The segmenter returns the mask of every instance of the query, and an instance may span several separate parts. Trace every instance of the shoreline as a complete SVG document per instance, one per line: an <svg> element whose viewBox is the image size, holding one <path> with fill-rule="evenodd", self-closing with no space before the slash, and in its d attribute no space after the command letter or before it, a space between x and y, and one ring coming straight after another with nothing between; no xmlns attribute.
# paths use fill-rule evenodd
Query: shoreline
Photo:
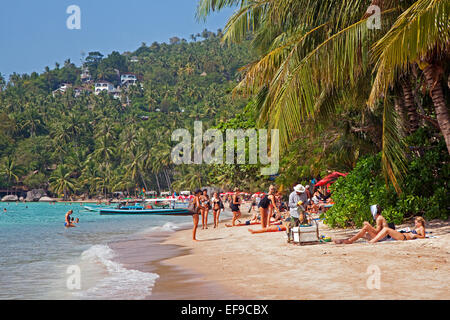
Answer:
<svg viewBox="0 0 450 320"><path fill-rule="evenodd" d="M450 269L448 263L450 256L450 221L441 221L435 220L428 223L427 231L437 238L406 241L391 241L369 244L364 240L360 240L351 245L338 245L331 243L301 246L286 243L286 232L276 232L251 235L247 228L260 229L259 225L246 226L229 228L224 226L225 221L221 222L218 229L199 230L197 234L200 241L192 243L190 230L179 230L169 236L162 244L179 246L186 249L185 254L168 258L162 261L166 265L202 275L202 281L218 284L231 294L239 295L243 299L303 300L329 299L333 300L360 299L376 300L383 299L447 299L450 288ZM331 229L321 223L320 234L337 238L345 238L355 234L357 230L339 229ZM379 270L379 288L369 285L372 270ZM244 208L243 219L248 211Z"/></svg>
<svg viewBox="0 0 450 320"><path fill-rule="evenodd" d="M127 240L123 240L107 243L118 254L114 260L122 264L125 268L150 273L155 273L159 275L146 300L206 300L210 299L219 300L239 300L243 298L240 295L229 291L220 284L212 281L205 281L203 274L182 266L172 265L166 262L173 258L187 256L192 254L191 249L183 245L173 244L167 244L166 241L177 232L188 232L190 235L192 231L192 226L186 226L172 232L148 232L138 237ZM221 223L225 223L231 221L230 217L224 217ZM201 230L197 230L197 234L201 233Z"/></svg>

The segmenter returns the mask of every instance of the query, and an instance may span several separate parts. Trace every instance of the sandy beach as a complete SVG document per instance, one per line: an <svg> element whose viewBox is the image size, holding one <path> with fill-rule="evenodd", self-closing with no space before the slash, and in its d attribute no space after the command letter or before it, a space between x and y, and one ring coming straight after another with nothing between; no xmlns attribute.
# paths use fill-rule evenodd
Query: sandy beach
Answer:
<svg viewBox="0 0 450 320"><path fill-rule="evenodd" d="M350 245L338 245L331 243L301 246L286 243L286 232L277 232L251 235L247 228L261 228L257 225L227 228L224 220L218 229L210 227L206 230L198 230L197 237L200 241L194 243L191 239L191 230L177 231L162 243L166 245L174 245L183 248L183 254L161 261L162 265L196 274L194 283L213 283L230 293L221 297L212 289L211 299L227 299L231 296L244 299L292 299L296 300L327 299L448 299L450 291L450 270L448 264L450 249L450 221L429 221L426 229L435 238L406 241L390 241L370 244L364 239ZM345 238L355 234L357 230L331 229L320 223L320 234L336 239ZM379 270L379 289L374 288L374 272L369 270ZM193 292L189 299L204 299L204 294L199 297ZM405 224L397 227L413 226ZM242 211L247 212L244 206Z"/></svg>

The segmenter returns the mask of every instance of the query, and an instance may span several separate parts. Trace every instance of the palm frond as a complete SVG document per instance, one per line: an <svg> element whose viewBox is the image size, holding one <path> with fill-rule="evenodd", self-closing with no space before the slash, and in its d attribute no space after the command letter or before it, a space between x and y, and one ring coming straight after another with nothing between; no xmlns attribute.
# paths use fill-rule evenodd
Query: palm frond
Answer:
<svg viewBox="0 0 450 320"><path fill-rule="evenodd" d="M448 52L450 49L450 1L442 0L418 0L402 14L398 18L389 31L380 40L376 42L372 49L375 65L376 76L371 94L368 101L370 105L374 105L376 99L382 95L386 96L388 89L393 86L400 72L406 69L413 63L421 63L430 51L435 50L442 52Z"/></svg>
<svg viewBox="0 0 450 320"><path fill-rule="evenodd" d="M400 182L403 178L407 170L405 151L406 146L403 139L401 139L401 134L398 129L399 127L397 123L397 115L393 106L385 100L383 111L383 124L382 147L382 167L386 180L386 184L390 179L397 193L401 193Z"/></svg>

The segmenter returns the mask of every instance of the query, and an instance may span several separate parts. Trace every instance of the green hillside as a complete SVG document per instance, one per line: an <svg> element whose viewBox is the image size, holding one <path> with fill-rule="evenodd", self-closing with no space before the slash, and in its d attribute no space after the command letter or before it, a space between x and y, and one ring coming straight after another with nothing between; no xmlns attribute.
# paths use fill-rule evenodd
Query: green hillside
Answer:
<svg viewBox="0 0 450 320"><path fill-rule="evenodd" d="M156 42L148 46L144 44L133 52L103 54L99 52L91 52L86 56L82 67L77 67L69 60L62 66L56 65L54 69L46 68L45 72L20 75L13 74L8 83L2 77L0 99L0 161L1 165L0 188L7 191L45 188L52 192L54 196L87 194L91 195L104 194L124 190L134 191L136 187L144 187L148 190L169 190L175 173L170 162L171 132L178 128L192 128L193 121L202 120L205 126L212 126L237 114L242 111L247 101L237 98L233 100L231 92L239 79L239 68L252 61L248 43L223 47L220 42L220 29L216 34L206 30L200 35L192 35L191 42L175 37L170 39L170 44ZM117 96L103 92L94 94L94 82L109 81L116 90L121 83L119 75L133 73L138 80L136 85L122 86ZM92 82L85 82L82 76L83 72L89 74ZM65 83L69 84L62 90L57 90Z"/></svg>

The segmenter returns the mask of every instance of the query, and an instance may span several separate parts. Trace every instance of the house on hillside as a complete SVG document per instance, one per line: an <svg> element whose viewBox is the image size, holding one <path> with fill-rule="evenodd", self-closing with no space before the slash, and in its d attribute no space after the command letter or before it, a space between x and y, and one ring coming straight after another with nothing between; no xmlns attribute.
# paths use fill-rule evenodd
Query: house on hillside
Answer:
<svg viewBox="0 0 450 320"><path fill-rule="evenodd" d="M62 94L66 92L68 88L72 87L72 84L68 83L62 83L59 88L53 91L52 94L54 98L56 94Z"/></svg>
<svg viewBox="0 0 450 320"><path fill-rule="evenodd" d="M125 86L128 87L129 85L133 85L137 83L137 78L135 74L131 73L123 73L125 74L121 74L120 78L121 82L121 86Z"/></svg>
<svg viewBox="0 0 450 320"><path fill-rule="evenodd" d="M113 84L107 81L99 80L101 81L96 82L94 86L94 93L97 95L101 93L99 92L106 91L109 93L112 93L115 89Z"/></svg>
<svg viewBox="0 0 450 320"><path fill-rule="evenodd" d="M130 58L130 62L137 63L135 62L139 62L139 60L137 56L133 56Z"/></svg>
<svg viewBox="0 0 450 320"><path fill-rule="evenodd" d="M73 96L78 97L84 92L90 93L92 91L84 87L75 87L73 88L74 94L75 95Z"/></svg>
<svg viewBox="0 0 450 320"><path fill-rule="evenodd" d="M113 96L114 99L120 99L121 97L121 91L120 87L116 87L118 88L115 88L110 92Z"/></svg>
<svg viewBox="0 0 450 320"><path fill-rule="evenodd" d="M84 68L80 76L81 82L84 83L88 83L92 81L92 78L89 72L88 68Z"/></svg>

